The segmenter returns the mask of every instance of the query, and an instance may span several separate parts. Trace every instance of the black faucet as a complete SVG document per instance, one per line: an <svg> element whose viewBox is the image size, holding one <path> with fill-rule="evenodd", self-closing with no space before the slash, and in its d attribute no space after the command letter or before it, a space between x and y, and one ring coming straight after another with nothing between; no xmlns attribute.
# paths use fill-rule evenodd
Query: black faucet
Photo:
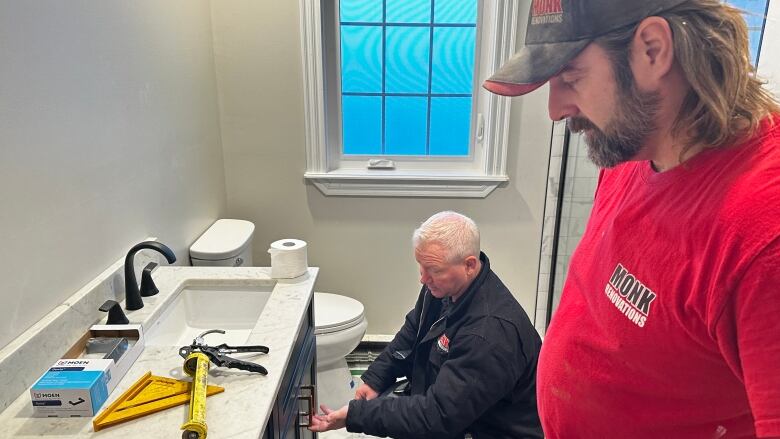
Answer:
<svg viewBox="0 0 780 439"><path fill-rule="evenodd" d="M136 279L134 267L134 256L140 250L145 249L149 249L157 251L164 255L169 264L175 263L176 259L175 255L171 249L164 244L154 241L144 241L131 248L126 256L124 269L125 275L125 296L126 298L125 309L130 310L136 310L140 309L144 306Z"/></svg>
<svg viewBox="0 0 780 439"><path fill-rule="evenodd" d="M142 270L142 274L140 290L140 295L143 297L147 297L155 295L160 292L159 291L154 282L152 276L152 271L159 265L155 262L151 262Z"/></svg>
<svg viewBox="0 0 780 439"><path fill-rule="evenodd" d="M98 309L103 312L108 312L108 316L107 325L125 324L129 324L129 320L125 316L119 303L113 300L108 300Z"/></svg>

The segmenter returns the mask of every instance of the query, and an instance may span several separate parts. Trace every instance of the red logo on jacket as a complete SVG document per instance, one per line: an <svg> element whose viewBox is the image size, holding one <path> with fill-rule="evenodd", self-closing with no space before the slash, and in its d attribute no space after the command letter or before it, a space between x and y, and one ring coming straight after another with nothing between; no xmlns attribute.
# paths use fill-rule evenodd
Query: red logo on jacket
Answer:
<svg viewBox="0 0 780 439"><path fill-rule="evenodd" d="M449 340L446 335L447 334L443 334L438 340L437 344L439 349L447 353L449 352Z"/></svg>

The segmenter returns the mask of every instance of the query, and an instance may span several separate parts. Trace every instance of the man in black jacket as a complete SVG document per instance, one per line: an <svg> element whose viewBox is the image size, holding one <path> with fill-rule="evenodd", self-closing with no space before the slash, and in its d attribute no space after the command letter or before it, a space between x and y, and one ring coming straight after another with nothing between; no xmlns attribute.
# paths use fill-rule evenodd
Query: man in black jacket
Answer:
<svg viewBox="0 0 780 439"><path fill-rule="evenodd" d="M472 220L454 212L441 212L431 217L414 232L413 240L423 286L414 309L407 314L404 325L390 344L362 376L364 383L356 390L356 399L337 411L322 406L324 415L314 416L311 430L319 432L346 427L348 431L398 438L461 438L468 434L475 438L543 438L537 411L535 377L541 340L521 306L491 269L486 255L480 251L478 229ZM399 377L409 377L406 395L395 398L377 396L394 385Z"/></svg>

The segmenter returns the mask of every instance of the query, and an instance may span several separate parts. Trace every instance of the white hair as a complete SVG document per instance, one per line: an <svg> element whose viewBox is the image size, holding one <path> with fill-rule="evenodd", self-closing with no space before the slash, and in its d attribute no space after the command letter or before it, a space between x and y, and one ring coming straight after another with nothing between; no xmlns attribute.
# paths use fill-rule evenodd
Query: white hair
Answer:
<svg viewBox="0 0 780 439"><path fill-rule="evenodd" d="M480 252L480 236L478 228L473 220L461 214L451 211L444 211L435 214L420 225L413 233L412 240L415 249L425 244L437 243L446 249L449 261L460 260L472 256L479 258Z"/></svg>

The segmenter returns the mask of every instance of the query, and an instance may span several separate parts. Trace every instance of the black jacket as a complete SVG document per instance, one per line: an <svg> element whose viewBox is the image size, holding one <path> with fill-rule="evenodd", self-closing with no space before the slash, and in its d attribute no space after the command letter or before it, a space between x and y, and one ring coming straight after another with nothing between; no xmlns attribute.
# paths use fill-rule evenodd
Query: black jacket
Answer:
<svg viewBox="0 0 780 439"><path fill-rule="evenodd" d="M348 431L398 438L441 438L462 437L467 431L475 438L543 438L537 410L535 379L541 340L522 307L490 268L487 256L481 253L482 267L480 272L464 294L454 303L448 298L436 300L424 286L414 309L407 314L405 323L393 340L362 376L363 381L377 391L382 392L394 383L397 377L407 376L410 380L410 395L398 398L377 398L369 401L357 400L350 401L346 424Z"/></svg>

